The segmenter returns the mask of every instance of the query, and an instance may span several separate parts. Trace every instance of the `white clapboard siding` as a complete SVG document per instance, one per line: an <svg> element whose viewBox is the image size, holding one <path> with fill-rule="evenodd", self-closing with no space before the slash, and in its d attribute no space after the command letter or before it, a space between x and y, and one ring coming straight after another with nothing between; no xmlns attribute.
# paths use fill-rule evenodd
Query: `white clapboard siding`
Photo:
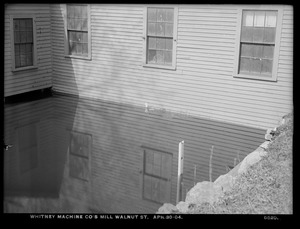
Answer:
<svg viewBox="0 0 300 229"><path fill-rule="evenodd" d="M293 60L293 8L288 6L280 6L283 10L282 30L278 66L278 73L277 82L242 79L233 77L236 51L236 35L238 31L238 11L243 7L239 5L179 5L178 9L176 70L166 70L143 67L143 15L144 5L111 5L91 4L91 21L92 61L64 58L64 31L61 5L51 5L51 23L53 62L53 76L54 90L67 93L77 94L83 97L95 98L127 104L142 106L146 103L153 107L169 109L177 112L184 111L192 115L200 117L207 117L218 120L266 129L275 126L281 117L292 110Z"/></svg>
<svg viewBox="0 0 300 229"><path fill-rule="evenodd" d="M5 33L4 52L5 56L4 61L4 75L5 79L4 88L4 97L9 96L34 90L51 87L52 85L52 63L51 32L50 9L50 4L7 4L5 8L5 20L4 29ZM18 15L22 14L34 15L36 19L37 63L37 69L33 69L20 71L12 72L11 46L10 29L10 15Z"/></svg>

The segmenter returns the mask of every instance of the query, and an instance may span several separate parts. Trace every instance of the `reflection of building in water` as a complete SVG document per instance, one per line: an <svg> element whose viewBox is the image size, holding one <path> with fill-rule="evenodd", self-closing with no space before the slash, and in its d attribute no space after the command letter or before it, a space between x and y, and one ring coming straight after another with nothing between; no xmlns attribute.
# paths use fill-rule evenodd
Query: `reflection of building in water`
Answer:
<svg viewBox="0 0 300 229"><path fill-rule="evenodd" d="M185 154L183 183L184 193L194 185L194 181L198 182L208 179L210 147L214 144L213 169L213 181L218 176L226 172L226 165L233 165L238 151L240 160L257 147L263 140L264 130L257 129L224 123L220 123L193 117L185 118L175 117L171 119L161 114L143 112L145 107L128 106L94 100L78 99L74 97L55 95L54 97L26 103L11 105L5 108L6 125L5 130L7 141L12 143L14 147L5 152L5 186L6 210L10 212L22 211L45 212L95 212L118 213L154 213L164 201L174 203L176 198L178 142L185 140ZM16 207L16 203L25 203L24 197L27 202L22 206ZM196 176L193 172L196 165L197 171Z"/></svg>

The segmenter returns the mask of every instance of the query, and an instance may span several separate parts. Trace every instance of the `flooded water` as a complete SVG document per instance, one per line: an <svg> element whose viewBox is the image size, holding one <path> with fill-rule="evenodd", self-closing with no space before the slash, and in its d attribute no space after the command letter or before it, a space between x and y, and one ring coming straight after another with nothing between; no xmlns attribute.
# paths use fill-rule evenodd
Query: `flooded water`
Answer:
<svg viewBox="0 0 300 229"><path fill-rule="evenodd" d="M183 183L182 198L184 199L187 192L195 183L209 179L209 161L212 145L214 149L212 159L212 182L221 174L227 173L228 166L234 166L263 142L265 130L251 128L194 117L186 113L176 113L159 108L149 106L139 107L94 100L81 99L64 95L55 95L50 97L33 101L5 105L5 142L14 145L4 152L4 212L12 212L59 213L155 213L162 204L166 202L175 204L176 197L178 158L178 145L183 139L185 143L184 150Z"/></svg>

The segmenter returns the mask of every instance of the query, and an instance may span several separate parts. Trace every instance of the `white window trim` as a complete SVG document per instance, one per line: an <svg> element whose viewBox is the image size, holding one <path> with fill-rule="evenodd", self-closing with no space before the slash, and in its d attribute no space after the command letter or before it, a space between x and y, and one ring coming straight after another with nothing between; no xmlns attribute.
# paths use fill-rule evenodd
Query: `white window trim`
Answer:
<svg viewBox="0 0 300 229"><path fill-rule="evenodd" d="M237 21L238 19L237 27L236 44L235 51L236 49L235 56L235 61L234 72L233 76L237 78L251 79L276 82L277 80L277 75L279 56L280 46L281 32L282 24L283 10L275 6L250 6L248 7L246 6L241 9L240 8L238 12L238 16ZM277 17L276 33L275 38L275 44L273 62L272 72L272 76L254 75L240 74L238 73L239 67L240 45L241 34L242 18L242 14L243 10L264 10L262 11L271 10L275 10L278 12Z"/></svg>
<svg viewBox="0 0 300 229"><path fill-rule="evenodd" d="M65 57L68 58L80 59L87 60L92 60L91 47L91 27L90 4L77 4L80 5L87 5L88 23L88 56L72 55L69 54L68 34L67 27L67 4L63 4L62 7L64 22L65 38L65 42L64 46L65 50Z"/></svg>
<svg viewBox="0 0 300 229"><path fill-rule="evenodd" d="M162 69L175 70L176 70L176 59L177 41L177 37L178 17L178 7L174 6L162 5L149 5L144 7L143 18L144 25L142 26L144 27L143 34L143 65L141 66L145 67ZM174 10L174 15L173 34L173 41L172 60L172 65L170 66L154 64L151 64L147 63L147 18L148 20L147 14L147 10L149 7L162 8L173 8Z"/></svg>
<svg viewBox="0 0 300 229"><path fill-rule="evenodd" d="M38 68L37 63L37 47L36 40L37 42L36 33L36 19L35 15L31 14L22 14L18 15L11 15L10 18L10 27L11 45L11 53L12 67L12 71L15 72L27 70L34 69ZM16 68L15 63L15 54L14 35L13 20L15 19L19 19L22 18L28 18L32 19L33 23L33 65L24 67Z"/></svg>

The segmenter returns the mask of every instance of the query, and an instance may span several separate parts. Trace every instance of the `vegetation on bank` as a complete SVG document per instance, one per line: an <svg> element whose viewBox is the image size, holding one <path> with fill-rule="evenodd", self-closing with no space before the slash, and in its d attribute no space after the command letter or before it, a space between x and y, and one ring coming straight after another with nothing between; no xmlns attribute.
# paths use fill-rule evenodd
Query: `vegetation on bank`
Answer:
<svg viewBox="0 0 300 229"><path fill-rule="evenodd" d="M293 143L293 114L291 113L285 117L285 123L278 127L274 133L274 135L267 149L267 155L260 161L249 168L247 172L237 177L232 189L224 193L224 195L219 200L213 204L205 203L191 206L189 210L188 214L293 214L293 178L292 180L293 172L293 157L292 153Z"/></svg>

